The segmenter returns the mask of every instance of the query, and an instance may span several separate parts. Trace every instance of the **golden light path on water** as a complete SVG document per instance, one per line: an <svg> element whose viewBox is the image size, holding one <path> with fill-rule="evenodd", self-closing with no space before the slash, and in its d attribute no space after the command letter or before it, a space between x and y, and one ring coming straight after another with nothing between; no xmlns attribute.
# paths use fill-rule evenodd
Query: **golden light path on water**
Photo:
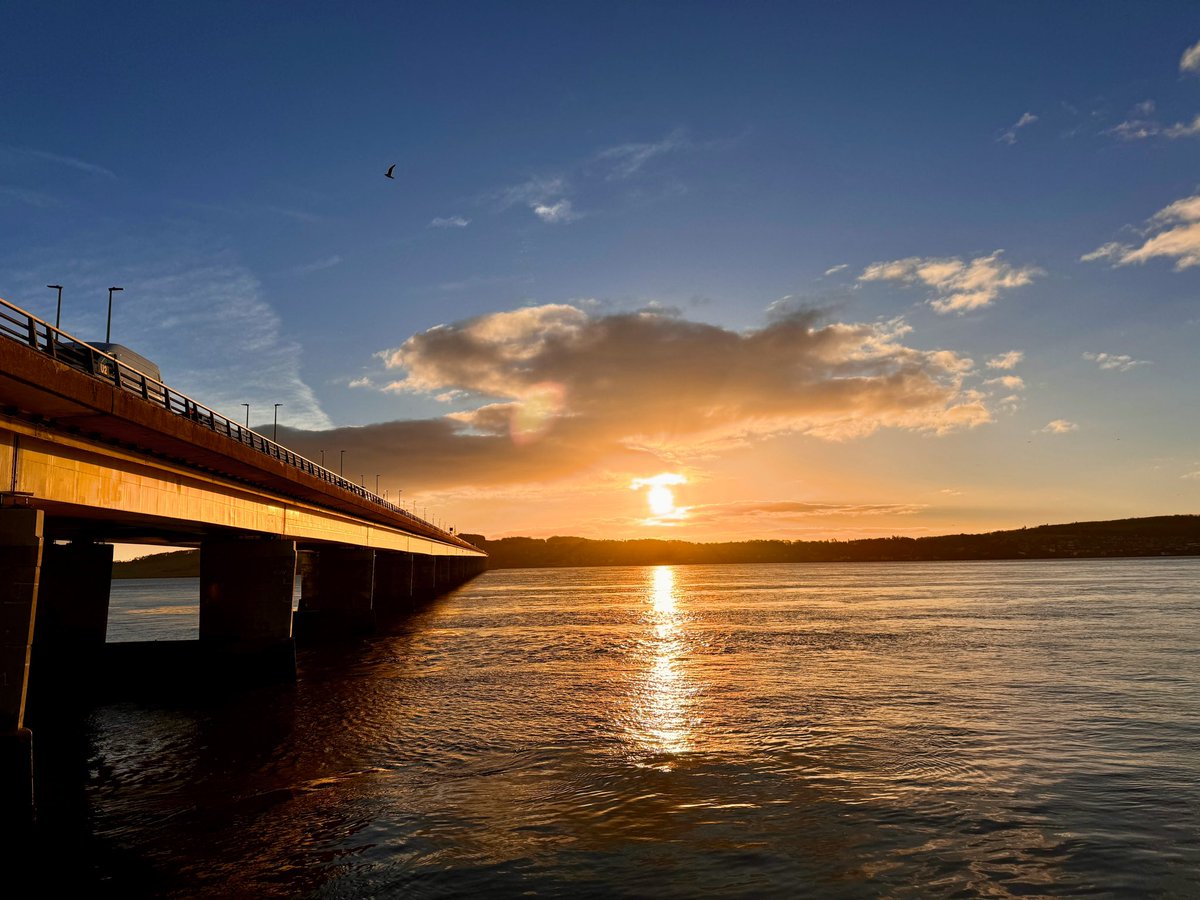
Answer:
<svg viewBox="0 0 1200 900"><path fill-rule="evenodd" d="M670 769L670 757L688 752L693 747L695 722L691 714L696 690L685 667L687 644L685 611L680 609L681 599L677 591L675 572L669 565L648 569L646 609L643 619L646 629L641 641L640 652L642 666L631 697L630 738L638 755L652 758L658 767Z"/></svg>

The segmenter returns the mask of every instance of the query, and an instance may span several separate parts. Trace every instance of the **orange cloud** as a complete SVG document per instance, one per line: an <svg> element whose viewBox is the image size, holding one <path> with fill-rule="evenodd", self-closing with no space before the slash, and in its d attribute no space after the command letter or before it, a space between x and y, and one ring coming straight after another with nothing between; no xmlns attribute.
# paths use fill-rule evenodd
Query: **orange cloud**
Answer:
<svg viewBox="0 0 1200 900"><path fill-rule="evenodd" d="M909 329L902 323L824 323L816 311L789 312L757 330L740 332L650 311L597 316L569 304L552 304L486 315L425 330L380 356L399 376L387 390L475 399L475 406L433 421L388 423L323 432L286 432L288 441L300 450L346 448L358 471L404 471L406 479L432 488L542 482L603 466L610 470L639 471L722 446L792 432L839 441L889 427L942 434L992 420L981 393L963 386L974 364L950 350L918 350L902 343Z"/></svg>

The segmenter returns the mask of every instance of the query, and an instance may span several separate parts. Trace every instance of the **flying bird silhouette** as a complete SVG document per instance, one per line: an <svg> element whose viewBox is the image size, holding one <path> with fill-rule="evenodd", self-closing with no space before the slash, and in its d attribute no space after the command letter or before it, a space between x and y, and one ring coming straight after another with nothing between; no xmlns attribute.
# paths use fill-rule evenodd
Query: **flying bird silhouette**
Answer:
<svg viewBox="0 0 1200 900"><path fill-rule="evenodd" d="M393 172L395 168L395 164L391 164L384 176L390 179L394 179Z"/></svg>

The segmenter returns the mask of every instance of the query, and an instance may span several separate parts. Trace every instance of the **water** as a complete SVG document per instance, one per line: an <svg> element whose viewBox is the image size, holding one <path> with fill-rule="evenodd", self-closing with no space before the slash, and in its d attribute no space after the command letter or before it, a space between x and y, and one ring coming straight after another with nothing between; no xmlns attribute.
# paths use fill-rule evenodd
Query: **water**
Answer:
<svg viewBox="0 0 1200 900"><path fill-rule="evenodd" d="M95 709L87 724L86 845L91 877L116 891L174 896L797 896L1200 895L1200 559L508 570L487 573L389 633L348 645L300 650L300 682L179 707L124 702ZM152 624L161 638L194 625L194 614L164 611L195 603L195 581L169 583L115 583L110 640L131 620Z"/></svg>

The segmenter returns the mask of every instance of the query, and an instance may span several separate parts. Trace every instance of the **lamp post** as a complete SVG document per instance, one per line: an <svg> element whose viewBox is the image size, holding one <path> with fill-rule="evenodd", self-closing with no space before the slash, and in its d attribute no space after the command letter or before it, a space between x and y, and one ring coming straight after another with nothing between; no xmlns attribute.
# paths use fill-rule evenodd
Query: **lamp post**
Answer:
<svg viewBox="0 0 1200 900"><path fill-rule="evenodd" d="M111 328L112 306L113 296L114 292L124 291L122 287L110 287L108 298L108 312L106 328L106 343L109 343L111 338Z"/></svg>
<svg viewBox="0 0 1200 900"><path fill-rule="evenodd" d="M320 464L324 469L325 459L325 451L323 448L320 452Z"/></svg>
<svg viewBox="0 0 1200 900"><path fill-rule="evenodd" d="M274 407L273 436L272 441L277 443L278 408L284 404L275 402Z"/></svg>
<svg viewBox="0 0 1200 900"><path fill-rule="evenodd" d="M339 465L339 476L344 478L344 456L346 451L344 449L340 450Z"/></svg>
<svg viewBox="0 0 1200 900"><path fill-rule="evenodd" d="M375 492L377 496L379 495L380 485L380 476L378 473L376 476L376 490Z"/></svg>
<svg viewBox="0 0 1200 900"><path fill-rule="evenodd" d="M243 405L246 409L246 413L245 420L246 428L249 429L250 415L250 403L243 403L239 405Z"/></svg>
<svg viewBox="0 0 1200 900"><path fill-rule="evenodd" d="M56 330L60 327L61 307L63 285L47 285L48 288L57 290L57 301L55 326Z"/></svg>

